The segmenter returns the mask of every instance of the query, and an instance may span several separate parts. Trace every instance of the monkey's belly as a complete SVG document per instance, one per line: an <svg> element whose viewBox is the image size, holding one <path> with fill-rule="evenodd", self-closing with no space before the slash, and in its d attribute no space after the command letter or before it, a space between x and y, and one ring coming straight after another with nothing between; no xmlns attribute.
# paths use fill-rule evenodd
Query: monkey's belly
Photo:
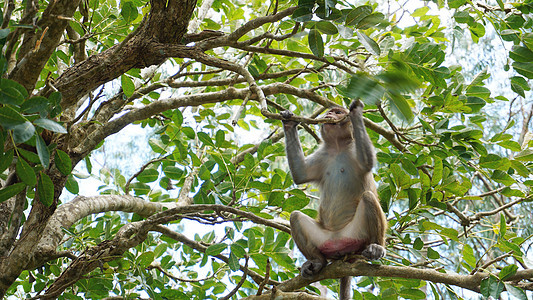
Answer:
<svg viewBox="0 0 533 300"><path fill-rule="evenodd" d="M327 258L338 258L344 255L349 254L355 254L359 253L364 250L367 244L368 244L366 240L347 238L343 238L341 239L329 240L324 243L318 248L321 253Z"/></svg>

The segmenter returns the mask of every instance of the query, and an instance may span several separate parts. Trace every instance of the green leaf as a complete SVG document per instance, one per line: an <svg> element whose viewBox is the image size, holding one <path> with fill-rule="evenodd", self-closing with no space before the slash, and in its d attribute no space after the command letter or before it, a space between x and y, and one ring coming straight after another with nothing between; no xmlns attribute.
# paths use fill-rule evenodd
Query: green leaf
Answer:
<svg viewBox="0 0 533 300"><path fill-rule="evenodd" d="M154 250L154 257L157 258L161 257L164 253L165 254L168 248L167 244L158 244Z"/></svg>
<svg viewBox="0 0 533 300"><path fill-rule="evenodd" d="M370 105L376 105L383 97L385 93L385 89L375 80L372 78L362 74L354 74L350 79L346 87L339 86L337 89L342 96L352 99L361 99L365 104Z"/></svg>
<svg viewBox="0 0 533 300"><path fill-rule="evenodd" d="M50 159L50 154L48 149L44 141L41 136L37 134L36 137L36 143L37 153L39 157L39 159L44 168L46 169L49 167Z"/></svg>
<svg viewBox="0 0 533 300"><path fill-rule="evenodd" d="M516 182L509 174L500 170L495 170L492 175L491 178L493 180L499 183L501 183L507 186L508 186Z"/></svg>
<svg viewBox="0 0 533 300"><path fill-rule="evenodd" d="M70 193L75 194L75 195L79 193L79 186L76 180L72 174L70 174L67 178L65 185L65 187Z"/></svg>
<svg viewBox="0 0 533 300"><path fill-rule="evenodd" d="M402 299L427 299L427 295L421 290L413 288L407 288L400 290L399 295L400 297L401 295Z"/></svg>
<svg viewBox="0 0 533 300"><path fill-rule="evenodd" d="M434 160L434 164L433 175L431 179L431 186L435 186L441 181L443 174L443 164L441 159L437 157L435 157Z"/></svg>
<svg viewBox="0 0 533 300"><path fill-rule="evenodd" d="M520 62L532 62L533 60L533 51L532 51L526 47L525 47L518 45L514 45L511 50L509 54L509 57L515 61Z"/></svg>
<svg viewBox="0 0 533 300"><path fill-rule="evenodd" d="M251 251L256 250L257 244L255 235L255 231L252 229L248 229L246 233L248 240L247 239L248 249Z"/></svg>
<svg viewBox="0 0 533 300"><path fill-rule="evenodd" d="M51 206L54 200L54 186L52 181L49 176L42 172L40 172L40 174L37 185L37 192L39 199L39 201L45 205L46 206Z"/></svg>
<svg viewBox="0 0 533 300"><path fill-rule="evenodd" d="M311 50L314 55L319 57L323 57L324 55L324 44L321 36L318 30L314 29L311 29L308 35L308 43Z"/></svg>
<svg viewBox="0 0 533 300"><path fill-rule="evenodd" d="M503 141L498 143L498 145L511 150L515 152L517 152L521 150L521 147L519 143L515 141L507 140L509 141Z"/></svg>
<svg viewBox="0 0 533 300"><path fill-rule="evenodd" d="M531 62L514 62L512 65L515 70L518 73L530 79L533 79L533 63Z"/></svg>
<svg viewBox="0 0 533 300"><path fill-rule="evenodd" d="M477 260L476 259L474 255L473 250L468 244L465 244L463 245L462 256L463 259L466 263L472 270L476 265Z"/></svg>
<svg viewBox="0 0 533 300"><path fill-rule="evenodd" d="M137 180L141 182L146 183L153 182L157 180L159 176L159 172L155 169L146 169L140 173L137 177Z"/></svg>
<svg viewBox="0 0 533 300"><path fill-rule="evenodd" d="M309 202L308 198L304 196L291 196L283 203L282 208L283 211L290 212L304 208Z"/></svg>
<svg viewBox="0 0 533 300"><path fill-rule="evenodd" d="M34 186L37 182L37 180L36 175L33 169L22 157L18 157L18 159L16 165L16 173L19 178L25 183L29 186Z"/></svg>
<svg viewBox="0 0 533 300"><path fill-rule="evenodd" d="M20 107L21 111L22 112L30 114L44 111L48 108L49 104L49 100L47 98L40 96L36 96L24 101Z"/></svg>
<svg viewBox="0 0 533 300"><path fill-rule="evenodd" d="M467 113L476 113L480 111L486 104L486 101L479 97L476 97L468 96L466 101L465 106L470 107L471 111Z"/></svg>
<svg viewBox="0 0 533 300"><path fill-rule="evenodd" d="M1 29L0 32L0 40L5 39L8 35L10 33L10 29L8 28L4 28L6 29ZM0 19L1 17L3 22L3 16L0 16Z"/></svg>
<svg viewBox="0 0 533 300"><path fill-rule="evenodd" d="M14 149L9 149L8 151L2 154L1 152L0 155L0 174L10 166L13 160L14 156Z"/></svg>
<svg viewBox="0 0 533 300"><path fill-rule="evenodd" d="M29 140L35 133L35 128L32 123L28 121L24 122L24 123L12 126L13 134L15 143L20 144L18 143L23 143Z"/></svg>
<svg viewBox="0 0 533 300"><path fill-rule="evenodd" d="M57 149L56 149L54 162L56 167L61 173L65 175L69 175L71 173L72 167L72 162L68 154L61 150Z"/></svg>
<svg viewBox="0 0 533 300"><path fill-rule="evenodd" d="M371 28L376 27L376 25L385 21L385 17L382 13L378 12L369 15L360 20L356 26L357 29L361 29L363 30Z"/></svg>
<svg viewBox="0 0 533 300"><path fill-rule="evenodd" d="M0 203L7 200L21 192L26 186L24 183L20 182L10 185L9 185L1 189L0 190Z"/></svg>
<svg viewBox="0 0 533 300"><path fill-rule="evenodd" d="M292 17L295 21L300 22L307 22L313 19L313 14L311 8L307 7L298 7L293 13Z"/></svg>
<svg viewBox="0 0 533 300"><path fill-rule="evenodd" d="M363 5L365 6L360 6L355 8L349 12L346 18L345 25L346 26L355 26L364 18L372 13L372 7L368 5Z"/></svg>
<svg viewBox="0 0 533 300"><path fill-rule="evenodd" d="M428 10L429 12L429 7L427 6L423 6L423 7L415 9L413 13L412 12L411 17L421 17L427 14Z"/></svg>
<svg viewBox="0 0 533 300"><path fill-rule="evenodd" d="M138 11L137 8L132 1L128 1L126 2L122 2L122 8L120 14L124 19L127 23L129 23L136 19L138 15Z"/></svg>
<svg viewBox="0 0 533 300"><path fill-rule="evenodd" d="M410 184L410 177L403 170L398 164L395 163L390 165L389 169L399 187L408 187Z"/></svg>
<svg viewBox="0 0 533 300"><path fill-rule="evenodd" d="M498 275L499 279L503 281L504 280L515 274L518 268L516 265L508 265L504 267L503 267L499 274Z"/></svg>
<svg viewBox="0 0 533 300"><path fill-rule="evenodd" d="M359 40L365 48L368 51L372 54L378 56L381 54L381 50L376 42L363 32L359 31L356 31Z"/></svg>
<svg viewBox="0 0 533 300"><path fill-rule="evenodd" d="M440 258L440 254L436 251L431 248L428 248L427 250L427 254L428 258L433 259L438 259Z"/></svg>
<svg viewBox="0 0 533 300"><path fill-rule="evenodd" d="M480 23L475 23L469 27L470 33L471 31L471 36L474 42L476 43L480 40L478 39L484 36L486 31L484 26Z"/></svg>
<svg viewBox="0 0 533 300"><path fill-rule="evenodd" d="M40 127L54 132L66 134L68 132L67 131L63 126L58 123L54 121L49 119L45 119L41 118L34 121L33 124L34 124Z"/></svg>
<svg viewBox="0 0 533 300"><path fill-rule="evenodd" d="M515 160L511 160L511 167L521 176L525 177L529 176L530 172L528 168L524 166L524 164L519 161Z"/></svg>
<svg viewBox="0 0 533 300"><path fill-rule="evenodd" d="M510 29L506 29L501 31L500 35L504 41L519 41L520 39L521 32L517 30Z"/></svg>
<svg viewBox="0 0 533 300"><path fill-rule="evenodd" d="M499 231L499 235L503 237L507 231L507 226L505 218L506 217L502 214L500 214L500 222Z"/></svg>
<svg viewBox="0 0 533 300"><path fill-rule="evenodd" d="M148 142L149 144L149 145L154 152L162 154L165 154L167 150L167 146L163 144L161 140L154 138L150 138Z"/></svg>
<svg viewBox="0 0 533 300"><path fill-rule="evenodd" d="M531 50L533 50L533 33L529 32L527 33L526 33L522 36L522 40L525 45ZM520 32L517 33L520 34Z"/></svg>
<svg viewBox="0 0 533 300"><path fill-rule="evenodd" d="M223 243L219 243L221 244L216 244L212 245L207 248L205 253L208 255L213 256L219 255L223 251L227 249L227 245Z"/></svg>
<svg viewBox="0 0 533 300"><path fill-rule="evenodd" d="M525 97L525 91L529 91L531 89L526 79L520 76L514 76L512 77L511 78L511 89L516 93L523 97Z"/></svg>
<svg viewBox="0 0 533 300"><path fill-rule="evenodd" d="M130 97L132 96L135 90L135 86L132 79L129 76L125 75L121 75L121 84L124 95L129 98Z"/></svg>
<svg viewBox="0 0 533 300"><path fill-rule="evenodd" d="M190 127L184 127L181 129L184 134L190 139L194 139L196 136L196 132Z"/></svg>
<svg viewBox="0 0 533 300"><path fill-rule="evenodd" d="M527 296L523 290L508 283L504 283L505 288L507 292L515 298L519 300L528 300Z"/></svg>
<svg viewBox="0 0 533 300"><path fill-rule="evenodd" d="M177 180L181 179L184 173L184 171L177 167L173 166L166 166L163 171L164 171L165 175L171 179L176 180Z"/></svg>
<svg viewBox="0 0 533 300"><path fill-rule="evenodd" d="M24 99L28 97L28 93L22 85L15 81L8 79L2 78L0 81L0 103L4 104L17 105L21 104L24 100Z"/></svg>
<svg viewBox="0 0 533 300"><path fill-rule="evenodd" d="M256 78L260 75L260 74L256 67L252 65L249 65L248 68L248 70L253 77Z"/></svg>
<svg viewBox="0 0 533 300"><path fill-rule="evenodd" d="M488 99L490 96L490 91L488 88L481 86L473 85L475 86L469 86L466 91L466 95L468 96L477 97L484 99Z"/></svg>
<svg viewBox="0 0 533 300"><path fill-rule="evenodd" d="M495 154L488 154L488 155L480 157L479 164L479 166L483 168L496 169L504 171L508 169L510 167L510 163L508 159L506 158L501 157Z"/></svg>
<svg viewBox="0 0 533 300"><path fill-rule="evenodd" d="M454 15L453 16L458 23L471 24L475 21L473 17L471 16L470 16L469 12L465 10L466 11L456 11Z"/></svg>
<svg viewBox="0 0 533 300"><path fill-rule="evenodd" d="M526 149L515 155L515 160L522 161L533 161L533 149Z"/></svg>
<svg viewBox="0 0 533 300"><path fill-rule="evenodd" d="M215 147L215 145L212 140L210 136L206 133L204 132L198 132L197 135L199 140L205 144L207 146Z"/></svg>
<svg viewBox="0 0 533 300"><path fill-rule="evenodd" d="M325 34L332 35L334 35L338 33L338 29L337 28L333 23L326 21L321 21L316 23L316 29Z"/></svg>
<svg viewBox="0 0 533 300"><path fill-rule="evenodd" d="M0 103L2 104L15 105L19 105L24 101L24 97L22 96L18 90L12 87L2 87L2 89L0 89Z"/></svg>
<svg viewBox="0 0 533 300"><path fill-rule="evenodd" d="M240 267L239 262L239 258L232 252L231 252L229 257L228 264L229 268L233 271L235 271L239 270Z"/></svg>
<svg viewBox="0 0 533 300"><path fill-rule="evenodd" d="M394 93L395 94L389 94L389 98L391 106L392 111L399 117L404 120L408 122L410 122L414 119L414 115L409 104L403 95Z"/></svg>
<svg viewBox="0 0 533 300"><path fill-rule="evenodd" d="M421 250L423 248L424 242L418 237L417 237L414 242L413 244L413 248L416 250Z"/></svg>
<svg viewBox="0 0 533 300"><path fill-rule="evenodd" d="M447 0L449 8L453 9L458 8L463 5L466 4L467 0Z"/></svg>
<svg viewBox="0 0 533 300"><path fill-rule="evenodd" d="M499 281L499 280L492 276L489 276L489 277L482 280L481 283L480 287L481 293L484 297L492 297L496 299L500 299L500 295L503 291L504 287L503 283Z"/></svg>
<svg viewBox="0 0 533 300"><path fill-rule="evenodd" d="M59 105L62 99L62 94L59 92L52 92L48 98L49 102L50 103L54 105L54 106Z"/></svg>
<svg viewBox="0 0 533 300"><path fill-rule="evenodd" d="M234 243L230 245L231 253L235 254L236 257L240 258L244 258L246 254L246 251L244 247L237 243Z"/></svg>
<svg viewBox="0 0 533 300"><path fill-rule="evenodd" d="M9 129L13 126L16 125L21 124L27 121L27 119L25 118L15 110L13 108L6 106L2 107L0 107L0 125L1 125Z"/></svg>
<svg viewBox="0 0 533 300"><path fill-rule="evenodd" d="M507 24L510 28L520 30L520 29L523 25L525 22L525 20L521 14L507 14L509 15L505 18L506 26Z"/></svg>
<svg viewBox="0 0 533 300"><path fill-rule="evenodd" d="M150 265L154 260L155 257L153 252L151 251L146 251L148 252L143 252L136 260L137 265L141 268L144 269Z"/></svg>

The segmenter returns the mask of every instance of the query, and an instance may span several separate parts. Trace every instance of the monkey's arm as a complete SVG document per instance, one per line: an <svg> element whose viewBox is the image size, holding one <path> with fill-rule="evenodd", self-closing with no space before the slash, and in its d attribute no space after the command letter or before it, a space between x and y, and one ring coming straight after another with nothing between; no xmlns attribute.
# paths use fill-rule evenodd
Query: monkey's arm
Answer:
<svg viewBox="0 0 533 300"><path fill-rule="evenodd" d="M290 170L294 181L297 184L318 180L320 177L321 172L319 167L320 163L315 154L306 159L305 157L299 140L297 128L297 122L293 121L283 121L283 127L285 134L286 148L286 152ZM292 112L282 112L289 117Z"/></svg>
<svg viewBox="0 0 533 300"><path fill-rule="evenodd" d="M353 128L353 132L355 143L356 157L361 167L368 171L372 169L375 164L375 154L373 145L369 137L364 125L362 113L363 111L363 103L359 100L355 100L350 106L350 111L349 115Z"/></svg>
<svg viewBox="0 0 533 300"><path fill-rule="evenodd" d="M316 168L317 162L312 156L307 159L305 157L300 143L296 126L287 126L284 124L285 137L286 141L286 152L290 170L295 183L299 184L317 180L318 178L317 174L319 173L318 168Z"/></svg>

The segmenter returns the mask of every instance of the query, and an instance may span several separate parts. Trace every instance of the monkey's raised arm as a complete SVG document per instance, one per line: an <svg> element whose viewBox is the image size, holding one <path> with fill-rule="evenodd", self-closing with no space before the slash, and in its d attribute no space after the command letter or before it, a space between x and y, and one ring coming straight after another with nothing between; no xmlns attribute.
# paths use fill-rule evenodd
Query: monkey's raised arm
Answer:
<svg viewBox="0 0 533 300"><path fill-rule="evenodd" d="M316 153L305 159L298 135L297 126L298 123L293 121L283 121L283 128L285 133L286 151L289 166L293 180L297 184L299 184L319 180L321 172L319 167L320 161L318 158L319 153ZM285 114L290 117L290 112L286 111Z"/></svg>
<svg viewBox="0 0 533 300"><path fill-rule="evenodd" d="M362 113L363 109L363 103L359 100L355 100L350 106L350 111L349 115L353 128L353 134L355 142L356 157L359 162L361 167L365 170L369 172L373 167L375 163L375 153L373 145L368 134L364 125Z"/></svg>

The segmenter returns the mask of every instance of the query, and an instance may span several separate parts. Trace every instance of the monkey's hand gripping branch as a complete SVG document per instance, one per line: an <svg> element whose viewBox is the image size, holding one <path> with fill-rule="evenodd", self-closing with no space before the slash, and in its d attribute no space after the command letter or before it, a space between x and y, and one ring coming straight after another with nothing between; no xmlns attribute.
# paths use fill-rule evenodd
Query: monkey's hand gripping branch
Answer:
<svg viewBox="0 0 533 300"><path fill-rule="evenodd" d="M296 124L301 123L311 124L334 123L342 122L345 118L338 120L331 118L316 118L318 119L312 118L300 117L291 112L287 110L278 114L269 112L263 113L263 115L271 119L275 119L283 121L285 123L290 121L294 121Z"/></svg>

